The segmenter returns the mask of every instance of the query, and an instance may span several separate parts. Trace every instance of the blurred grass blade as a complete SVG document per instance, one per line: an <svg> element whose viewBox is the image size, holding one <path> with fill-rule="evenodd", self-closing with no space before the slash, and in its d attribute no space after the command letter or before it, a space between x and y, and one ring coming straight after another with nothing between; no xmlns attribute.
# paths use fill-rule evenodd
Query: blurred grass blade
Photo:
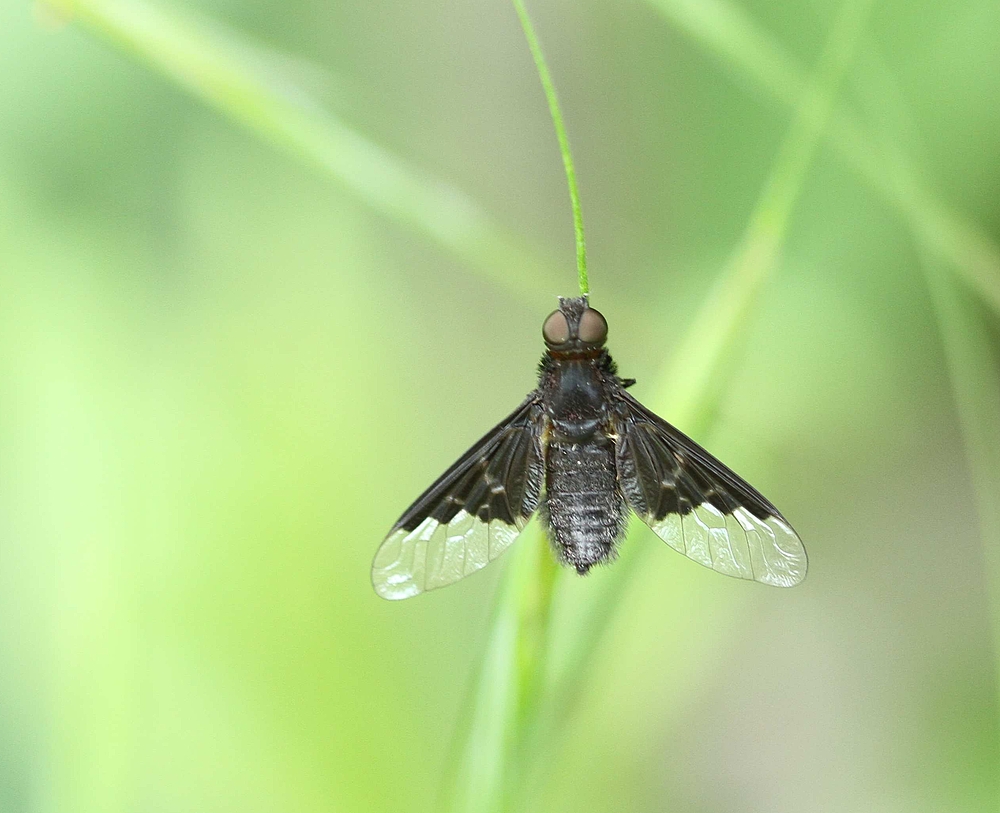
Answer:
<svg viewBox="0 0 1000 813"><path fill-rule="evenodd" d="M489 640L464 711L464 718L453 742L451 773L445 777L447 798L444 807L457 813L490 813L506 809L509 790L513 782L522 725L531 714L540 692L539 682L544 666L548 621L557 567L548 549L547 540L534 523L519 540L498 597Z"/></svg>
<svg viewBox="0 0 1000 813"><path fill-rule="evenodd" d="M754 307L777 264L790 219L836 97L873 2L869 0L845 0L816 67L811 93L801 95L799 105L739 246L677 348L672 365L658 383L652 406L687 432L703 435L714 417L718 401L732 375ZM555 713L551 724L560 726L578 697L586 664L590 661L642 557L640 550L627 552L611 571L603 594L595 598L553 690ZM641 524L634 520L633 530ZM687 581L678 587L684 591Z"/></svg>
<svg viewBox="0 0 1000 813"><path fill-rule="evenodd" d="M941 335L976 498L991 602L991 617L997 672L1000 675L1000 356L996 351L995 341L971 297L944 270L925 258L924 269Z"/></svg>
<svg viewBox="0 0 1000 813"><path fill-rule="evenodd" d="M849 0L844 3L815 70L815 79L808 92L800 95L800 102L739 246L675 352L673 364L660 385L656 399L675 422L693 432L702 431L712 415L724 383L728 381L746 325L761 290L778 261L791 215L832 111L837 90L848 68L873 0Z"/></svg>
<svg viewBox="0 0 1000 813"><path fill-rule="evenodd" d="M853 118L839 109L832 114L826 136L848 165L900 212L926 249L948 261L993 310L1000 313L1000 249L982 229L945 203L925 184L902 166L884 164L881 152ZM646 0L667 19L729 65L741 79L751 78L774 99L795 109L816 103L817 90L806 81L804 73L783 47L762 29L740 8L724 0Z"/></svg>
<svg viewBox="0 0 1000 813"><path fill-rule="evenodd" d="M106 37L206 103L316 166L374 209L435 243L492 281L520 297L535 299L538 290L559 290L550 265L527 248L520 239L504 232L472 199L454 187L428 176L360 135L316 104L309 95L266 67L267 63L245 39L217 24L178 9L167 10L141 0L46 0L57 12Z"/></svg>
<svg viewBox="0 0 1000 813"><path fill-rule="evenodd" d="M913 234L914 241L940 335L974 492L984 556L989 594L995 675L1000 677L1000 360L980 309L951 273L925 251L921 251L919 235ZM865 56L870 68L858 85L868 118L893 171L916 177L920 171L914 167L913 155L905 154L899 145L903 142L914 143L913 152L920 154L919 139L914 131L912 114L887 63L874 43L868 43ZM995 708L1000 717L999 699Z"/></svg>

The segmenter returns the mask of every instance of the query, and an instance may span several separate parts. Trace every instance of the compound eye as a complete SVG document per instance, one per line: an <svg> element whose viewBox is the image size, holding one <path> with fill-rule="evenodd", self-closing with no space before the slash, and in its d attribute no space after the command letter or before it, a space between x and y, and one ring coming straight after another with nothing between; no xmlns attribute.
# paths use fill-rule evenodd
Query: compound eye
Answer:
<svg viewBox="0 0 1000 813"><path fill-rule="evenodd" d="M606 320L600 312L596 310L588 308L581 315L578 334L581 341L588 344L603 344L607 337L608 327Z"/></svg>
<svg viewBox="0 0 1000 813"><path fill-rule="evenodd" d="M564 314L558 310L552 313L548 316L543 324L543 337L546 343L553 345L560 345L566 343L569 339L570 335L568 323Z"/></svg>

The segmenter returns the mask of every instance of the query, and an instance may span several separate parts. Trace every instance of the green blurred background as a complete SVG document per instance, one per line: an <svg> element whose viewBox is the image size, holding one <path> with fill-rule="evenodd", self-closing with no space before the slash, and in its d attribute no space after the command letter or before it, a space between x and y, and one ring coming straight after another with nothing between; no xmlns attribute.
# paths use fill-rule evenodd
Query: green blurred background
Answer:
<svg viewBox="0 0 1000 813"><path fill-rule="evenodd" d="M155 7L226 46L229 59L371 151L352 182L258 119L250 128L177 84L191 54L163 73L148 50L99 21L117 14L155 40L164 22L149 8L123 0L56 10L7 2L0 18L0 811L433 811L464 694L486 642L503 562L446 590L396 605L378 600L368 583L371 555L403 507L532 387L543 316L575 288L571 221L559 155L533 64L508 0L315 2L172 1ZM646 532L627 541L645 554L615 611L564 731L544 748L527 808L536 811L987 811L1000 807L1000 729L991 597L1000 587L997 526L985 522L992 500L991 460L971 469L926 272L952 276L955 264L916 245L911 223L962 219L953 254L979 251L982 289L1000 283L989 238L1000 239L1000 5L896 0L875 5L837 102L867 133L860 155L888 172L887 143L904 154L924 193L899 206L822 142L724 388L699 438L778 503L807 543L812 572L801 588L783 592L725 579L679 557ZM559 89L574 149L588 228L593 300L611 322L611 350L652 407L674 351L740 240L794 112L773 88L791 68L812 70L838 9L830 0L720 4L676 0L535 0L530 4ZM456 206L435 240L381 172L395 160L417 168L418 187ZM998 311L964 285L952 289L989 359L996 359ZM964 398L979 403L980 434L991 437L993 365L965 368ZM472 200L509 236L456 249ZM577 597L600 588L605 572L565 585ZM257 117L252 97L240 98L244 119Z"/></svg>

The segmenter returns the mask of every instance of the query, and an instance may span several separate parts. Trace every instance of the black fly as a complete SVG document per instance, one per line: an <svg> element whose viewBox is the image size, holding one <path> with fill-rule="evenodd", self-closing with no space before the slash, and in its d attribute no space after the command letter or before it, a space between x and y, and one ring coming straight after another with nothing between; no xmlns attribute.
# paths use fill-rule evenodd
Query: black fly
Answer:
<svg viewBox="0 0 1000 813"><path fill-rule="evenodd" d="M581 573L614 558L632 510L666 543L689 558L724 574L777 586L794 586L805 577L808 560L800 539L778 510L761 494L684 434L642 406L625 389L635 381L618 378L616 366L604 346L608 328L605 318L581 297L564 299L542 326L547 349L539 364L539 385L524 402L440 477L399 519L375 555L372 572L374 589L385 599L404 599L454 582L485 566L508 548L538 508L558 559Z"/></svg>

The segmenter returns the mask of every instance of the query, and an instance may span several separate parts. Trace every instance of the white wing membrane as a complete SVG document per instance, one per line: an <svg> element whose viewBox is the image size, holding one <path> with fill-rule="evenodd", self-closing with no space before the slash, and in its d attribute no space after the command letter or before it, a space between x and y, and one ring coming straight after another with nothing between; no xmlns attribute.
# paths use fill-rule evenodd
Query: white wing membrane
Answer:
<svg viewBox="0 0 1000 813"><path fill-rule="evenodd" d="M654 532L673 549L693 560L723 574L775 586L786 587L794 586L805 578L807 566L805 550L798 535L778 517L758 518L741 506L728 515L709 503L702 503L686 514L669 514L659 521L643 518Z"/></svg>
<svg viewBox="0 0 1000 813"><path fill-rule="evenodd" d="M626 394L617 457L619 481L626 499L637 515L674 550L720 573L775 586L791 587L805 579L808 558L801 540L781 514L761 494L683 433L671 426Z"/></svg>
<svg viewBox="0 0 1000 813"><path fill-rule="evenodd" d="M500 556L518 536L525 523L513 526L498 520L484 522L462 510L445 525L428 516L413 532L400 529L390 534L378 551L373 564L372 577L374 586L379 595L390 600L404 599L453 583L473 573Z"/></svg>

